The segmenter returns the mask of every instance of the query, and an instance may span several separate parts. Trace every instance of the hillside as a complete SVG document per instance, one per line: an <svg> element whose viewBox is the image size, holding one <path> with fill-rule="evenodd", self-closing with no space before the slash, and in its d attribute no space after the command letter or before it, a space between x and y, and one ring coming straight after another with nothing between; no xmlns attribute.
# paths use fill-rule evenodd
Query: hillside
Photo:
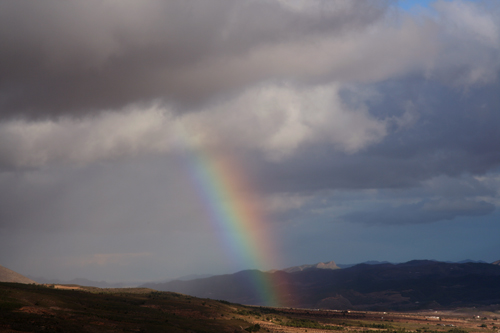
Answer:
<svg viewBox="0 0 500 333"><path fill-rule="evenodd" d="M0 283L0 332L20 331L25 332L158 332L240 332L254 325L236 312L247 313L248 309L242 306L233 306L225 302L199 299L174 293L163 293L147 289L134 288L110 289L89 288L75 285L71 286L58 286L28 285L8 283Z"/></svg>
<svg viewBox="0 0 500 333"><path fill-rule="evenodd" d="M339 331L355 333L466 333L470 332L489 333L496 329L499 307L484 309L464 309L459 311L406 313L341 311L286 308L252 307L221 301L197 298L180 294L136 288L105 289L76 286L50 286L10 283L0 283L0 332L112 332L227 333L263 332L276 333L293 333Z"/></svg>
<svg viewBox="0 0 500 333"><path fill-rule="evenodd" d="M0 265L0 282L8 282L23 283L28 284L32 283L36 283L36 282L18 273Z"/></svg>
<svg viewBox="0 0 500 333"><path fill-rule="evenodd" d="M500 260L498 260L492 263L494 265L500 265Z"/></svg>
<svg viewBox="0 0 500 333"><path fill-rule="evenodd" d="M358 265L350 268L334 270L314 269L289 273L281 271L266 273L254 270L190 281L173 281L162 284L152 284L148 287L160 290L180 292L194 296L225 300L244 304L263 305L252 287L252 280L279 280L285 289L293 291L284 301L289 305L305 308L343 309L366 310L412 310L432 308L446 308L472 306L480 306L500 303L500 290L497 285L500 278L500 266L496 265L475 263L446 263L431 261L411 261L403 264Z"/></svg>

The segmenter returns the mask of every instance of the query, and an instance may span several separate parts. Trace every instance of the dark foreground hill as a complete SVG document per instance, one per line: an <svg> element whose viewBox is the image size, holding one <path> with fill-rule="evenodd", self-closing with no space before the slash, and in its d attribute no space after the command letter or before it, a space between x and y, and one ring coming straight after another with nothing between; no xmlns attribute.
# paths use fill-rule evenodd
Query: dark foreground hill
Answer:
<svg viewBox="0 0 500 333"><path fill-rule="evenodd" d="M251 307L227 302L199 298L168 292L160 292L148 289L132 288L104 289L74 285L36 285L13 283L0 283L0 332L107 332L232 333L261 332L278 333L290 333L343 331L347 333L493 333L497 328L500 307L490 307L486 309L463 309L456 311L426 312L410 313L319 310L288 308Z"/></svg>
<svg viewBox="0 0 500 333"><path fill-rule="evenodd" d="M313 269L291 273L280 271L272 273L266 273L258 271L243 271L234 274L215 276L209 278L189 281L173 281L162 284L150 284L149 287L159 290L179 292L195 296L246 304L263 305L252 285L252 281L266 279L279 280L282 288L290 291L284 300L288 305L305 308L372 310L407 310L467 307L500 304L500 266L491 264L471 263L447 263L431 261L411 261L403 264L358 265L349 268L333 270Z"/></svg>
<svg viewBox="0 0 500 333"><path fill-rule="evenodd" d="M18 273L0 265L0 282L6 282L25 283L36 283L36 282Z"/></svg>
<svg viewBox="0 0 500 333"><path fill-rule="evenodd" d="M174 332L247 332L243 329L254 327L253 323L245 318L249 311L247 307L211 300L204 300L174 293L160 292L148 289L138 288L109 289L89 288L73 285L50 287L42 285L35 285L12 283L0 283L0 332Z"/></svg>

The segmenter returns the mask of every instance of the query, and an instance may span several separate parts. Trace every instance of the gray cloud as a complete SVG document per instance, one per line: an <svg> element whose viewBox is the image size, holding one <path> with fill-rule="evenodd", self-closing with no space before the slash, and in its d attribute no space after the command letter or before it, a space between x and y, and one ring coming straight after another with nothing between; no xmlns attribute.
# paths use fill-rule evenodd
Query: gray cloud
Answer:
<svg viewBox="0 0 500 333"><path fill-rule="evenodd" d="M446 220L452 220L458 217L469 216L482 216L492 214L495 210L495 205L482 201L460 200L439 200L435 201L421 202L416 204L404 205L397 207L385 207L371 211L361 211L353 212L340 217L347 221L372 225L381 224L399 225L406 224L413 224L428 223Z"/></svg>
<svg viewBox="0 0 500 333"><path fill-rule="evenodd" d="M106 112L98 116L81 119L66 118L33 122L19 120L0 123L0 167L7 168L40 167L52 164L87 164L99 160L107 160L154 153L168 153L185 147L211 150L215 147L228 146L226 138L231 138L231 146L247 150L258 150L269 160L278 161L291 156L301 147L324 143L332 144L336 149L351 154L382 140L387 133L385 120L374 119L363 104L352 109L341 102L336 84L305 89L290 85L269 85L251 89L237 97L195 113L177 116L174 111L156 105L149 108L130 108L121 112Z"/></svg>
<svg viewBox="0 0 500 333"><path fill-rule="evenodd" d="M189 0L180 2L175 1L113 2L109 1L67 2L48 1L41 3L3 1L0 10L0 44L3 50L0 63L2 97L0 103L2 117L26 116L32 118L62 115L77 115L82 112L97 112L103 109L119 109L131 103L139 103L159 99L179 105L191 104L235 88L270 78L262 73L256 76L251 74L257 68L249 68L246 76L238 77L215 64L223 64L248 55L250 51L278 43L298 42L321 36L337 35L369 25L382 16L387 1L313 1L305 11L292 10L276 1L241 1L213 0L209 1ZM205 81L200 75L191 76L191 71L208 73ZM243 61L239 66L252 66L247 62Z"/></svg>
<svg viewBox="0 0 500 333"><path fill-rule="evenodd" d="M150 1L139 4L132 2L66 3L46 2L33 5L15 1L3 2L0 39L6 52L2 54L0 112L7 118L29 117L27 121L8 120L0 127L0 163L5 167L37 167L54 161L86 163L104 158L169 151L176 122L186 123L172 117L180 107L199 112L187 122L206 139L208 132L217 133L221 142L231 142L245 149L257 149L273 160L288 158L313 146L347 152L339 162L362 158L348 155L370 148L364 156L379 156L374 164L400 163L385 157L391 155L420 157L425 145L456 144L457 148L442 146L449 158L477 150L477 143L491 154L486 161L471 159L467 164L483 164L475 169L471 166L457 171L484 172L497 163L494 140L490 140L489 148L476 141L488 125L491 136L497 133L491 127L497 116L493 111L498 104L495 94L498 67L498 13L473 4L440 2L436 6L438 15L420 21L411 16L390 11L389 2L371 1L246 1L234 2L219 0L201 2L192 0L180 3ZM458 119L442 133L437 124L449 122L452 108L460 109ZM466 107L482 113L483 125L473 119L474 129L469 124ZM469 135L446 143L460 129ZM81 116L90 113L105 113L72 121L71 116ZM55 115L66 116L55 120L33 120ZM150 109L156 109L161 116L151 117Z"/></svg>
<svg viewBox="0 0 500 333"><path fill-rule="evenodd" d="M267 188L279 191L322 190L334 188L342 189L399 188L420 186L421 182L440 176L456 178L464 174L482 175L488 172L495 172L500 164L500 133L497 129L497 125L500 121L498 110L500 103L497 92L500 87L498 82L473 88L466 92L438 83L410 77L372 86L375 96L369 98L364 102L374 117L386 119L388 132L381 142L367 146L361 151L355 154L347 154L332 150L331 145L317 144L313 149L306 147L282 164L265 164L262 173ZM414 117L410 126L403 126L390 122L391 117L396 116L401 120L408 109L408 104ZM354 106L359 102L350 102L350 94L346 92L343 101Z"/></svg>
<svg viewBox="0 0 500 333"><path fill-rule="evenodd" d="M78 168L53 167L48 169L26 171L22 173L4 172L0 174L0 230L32 230L56 232L76 231L81 232L111 234L118 230L124 232L151 229L158 231L189 231L206 232L211 229L204 204L190 180L186 162L179 156L171 156L167 158L145 158L140 161L116 161Z"/></svg>

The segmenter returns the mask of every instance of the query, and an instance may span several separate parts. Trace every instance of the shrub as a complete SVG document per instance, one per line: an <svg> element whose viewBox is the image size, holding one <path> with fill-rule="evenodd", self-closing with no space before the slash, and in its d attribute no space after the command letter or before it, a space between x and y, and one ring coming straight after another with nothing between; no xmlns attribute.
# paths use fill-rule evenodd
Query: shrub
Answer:
<svg viewBox="0 0 500 333"><path fill-rule="evenodd" d="M255 324L255 325L249 327L245 329L246 331L251 332L256 332L260 331L261 328L259 324Z"/></svg>

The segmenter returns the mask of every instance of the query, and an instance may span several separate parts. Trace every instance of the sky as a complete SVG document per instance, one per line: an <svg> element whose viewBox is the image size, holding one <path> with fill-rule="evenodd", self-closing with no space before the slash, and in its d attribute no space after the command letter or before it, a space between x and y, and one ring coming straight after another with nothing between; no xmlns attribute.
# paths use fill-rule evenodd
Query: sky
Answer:
<svg viewBox="0 0 500 333"><path fill-rule="evenodd" d="M193 274L224 274L252 268L267 270L332 260L345 264L374 260L400 262L414 259L499 261L500 257L500 77L500 4L496 1L325 0L37 1L1 0L0 6L0 264L27 276L62 279L85 278L101 281L157 281Z"/></svg>

